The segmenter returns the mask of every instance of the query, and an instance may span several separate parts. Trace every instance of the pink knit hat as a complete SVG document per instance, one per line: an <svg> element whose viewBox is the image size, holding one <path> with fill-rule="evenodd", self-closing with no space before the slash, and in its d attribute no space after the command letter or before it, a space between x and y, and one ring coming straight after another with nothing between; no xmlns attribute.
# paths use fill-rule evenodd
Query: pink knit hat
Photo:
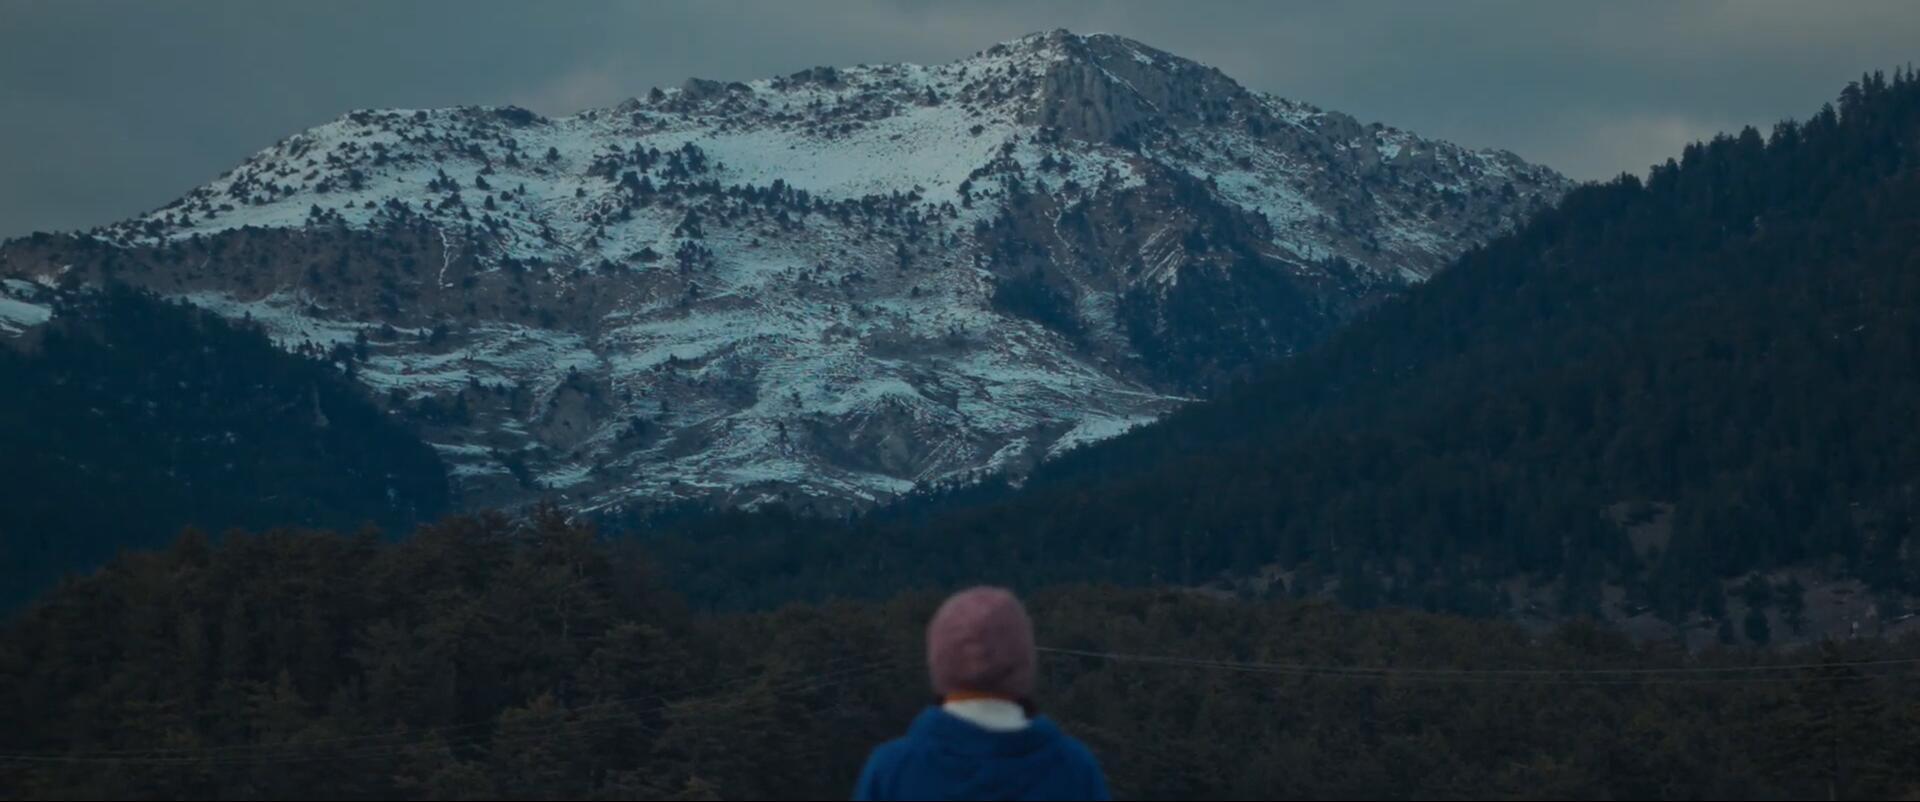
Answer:
<svg viewBox="0 0 1920 802"><path fill-rule="evenodd" d="M990 694L1024 700L1033 693L1035 682L1035 644L1031 623L1021 602L1006 589L980 586L964 590L947 599L932 618L927 631L927 657L933 689L941 695L963 692Z"/></svg>

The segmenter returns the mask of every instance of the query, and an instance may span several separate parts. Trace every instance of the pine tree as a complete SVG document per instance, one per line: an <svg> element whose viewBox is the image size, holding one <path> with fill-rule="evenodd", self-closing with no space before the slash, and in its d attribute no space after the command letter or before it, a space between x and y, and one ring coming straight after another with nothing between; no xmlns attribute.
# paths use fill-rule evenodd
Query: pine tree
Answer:
<svg viewBox="0 0 1920 802"><path fill-rule="evenodd" d="M1763 646L1769 643L1771 638L1771 628L1764 610L1759 607L1750 607L1744 621L1744 632L1748 642Z"/></svg>

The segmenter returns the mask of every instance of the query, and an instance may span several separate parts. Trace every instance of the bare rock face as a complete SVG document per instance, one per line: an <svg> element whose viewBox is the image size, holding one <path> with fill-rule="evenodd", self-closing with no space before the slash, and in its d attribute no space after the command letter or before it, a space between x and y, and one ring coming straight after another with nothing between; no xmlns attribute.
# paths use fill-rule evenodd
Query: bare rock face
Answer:
<svg viewBox="0 0 1920 802"><path fill-rule="evenodd" d="M1058 29L1040 37L1030 45L1052 49L1061 55L1046 68L1040 91L1040 100L1031 121L1036 125L1058 127L1063 134L1088 143L1096 144L1135 141L1154 126L1185 128L1221 121L1235 113L1258 114L1259 99L1217 71L1120 37L1108 36L1079 37Z"/></svg>
<svg viewBox="0 0 1920 802"><path fill-rule="evenodd" d="M694 80L607 108L551 120L518 107L359 111L284 140L162 209L79 236L34 236L0 246L0 276L11 280L0 333L18 337L43 318L27 297L40 284L127 281L264 326L284 346L331 358L440 448L469 504L512 504L547 495L588 510L690 498L837 508L871 504L920 485L1025 468L1055 453L1153 419L1258 364L1309 346L1365 305L1425 277L1565 191L1566 179L1503 152L1472 151L1245 89L1218 71L1120 37L1052 31L1005 43L951 64L814 67L762 82Z"/></svg>

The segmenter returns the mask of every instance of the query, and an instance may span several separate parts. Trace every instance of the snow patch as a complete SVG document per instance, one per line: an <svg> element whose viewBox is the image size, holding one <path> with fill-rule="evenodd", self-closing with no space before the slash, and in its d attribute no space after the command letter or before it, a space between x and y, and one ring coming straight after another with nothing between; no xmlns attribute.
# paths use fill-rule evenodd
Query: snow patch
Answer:
<svg viewBox="0 0 1920 802"><path fill-rule="evenodd" d="M9 297L0 297L0 333L17 335L32 327L40 325L51 319L52 311L50 307L35 304Z"/></svg>
<svg viewBox="0 0 1920 802"><path fill-rule="evenodd" d="M1056 440L1049 450L1049 457L1055 456L1085 445L1119 436L1138 426L1152 422L1155 418L1147 417L1123 418L1096 417L1084 421Z"/></svg>

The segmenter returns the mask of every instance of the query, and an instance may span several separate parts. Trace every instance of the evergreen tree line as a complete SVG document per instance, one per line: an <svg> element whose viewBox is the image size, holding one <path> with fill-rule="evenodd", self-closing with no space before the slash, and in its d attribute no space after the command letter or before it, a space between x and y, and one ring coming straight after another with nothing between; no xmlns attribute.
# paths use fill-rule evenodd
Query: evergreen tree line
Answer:
<svg viewBox="0 0 1920 802"><path fill-rule="evenodd" d="M118 549L162 546L189 523L211 528L304 525L348 528L368 523L398 532L443 513L449 500L444 467L434 452L372 404L354 383L325 362L284 353L254 328L112 284L100 292L62 294L52 320L29 340L0 348L0 485L8 489L0 520L0 607L20 604L67 572L97 568Z"/></svg>
<svg viewBox="0 0 1920 802"><path fill-rule="evenodd" d="M0 626L0 788L8 798L844 798L871 746L900 732L928 696L920 635L939 595L921 591L878 602L795 605L746 615L697 612L674 595L643 555L548 510L517 522L496 515L445 519L400 542L308 530L229 535L217 543L191 530L163 551L124 554L98 573L66 583ZM1408 611L1355 612L1322 603L1224 601L1185 591L1063 585L1028 596L1043 646L1095 653L1240 661L1238 669L1045 653L1039 704L1098 753L1120 798L1723 798L1890 797L1920 791L1920 642L1853 641L1785 654L1725 651L1693 656L1577 624L1538 640L1506 624ZM1510 673L1423 674L1432 668ZM1350 673L1361 666L1402 673Z"/></svg>

